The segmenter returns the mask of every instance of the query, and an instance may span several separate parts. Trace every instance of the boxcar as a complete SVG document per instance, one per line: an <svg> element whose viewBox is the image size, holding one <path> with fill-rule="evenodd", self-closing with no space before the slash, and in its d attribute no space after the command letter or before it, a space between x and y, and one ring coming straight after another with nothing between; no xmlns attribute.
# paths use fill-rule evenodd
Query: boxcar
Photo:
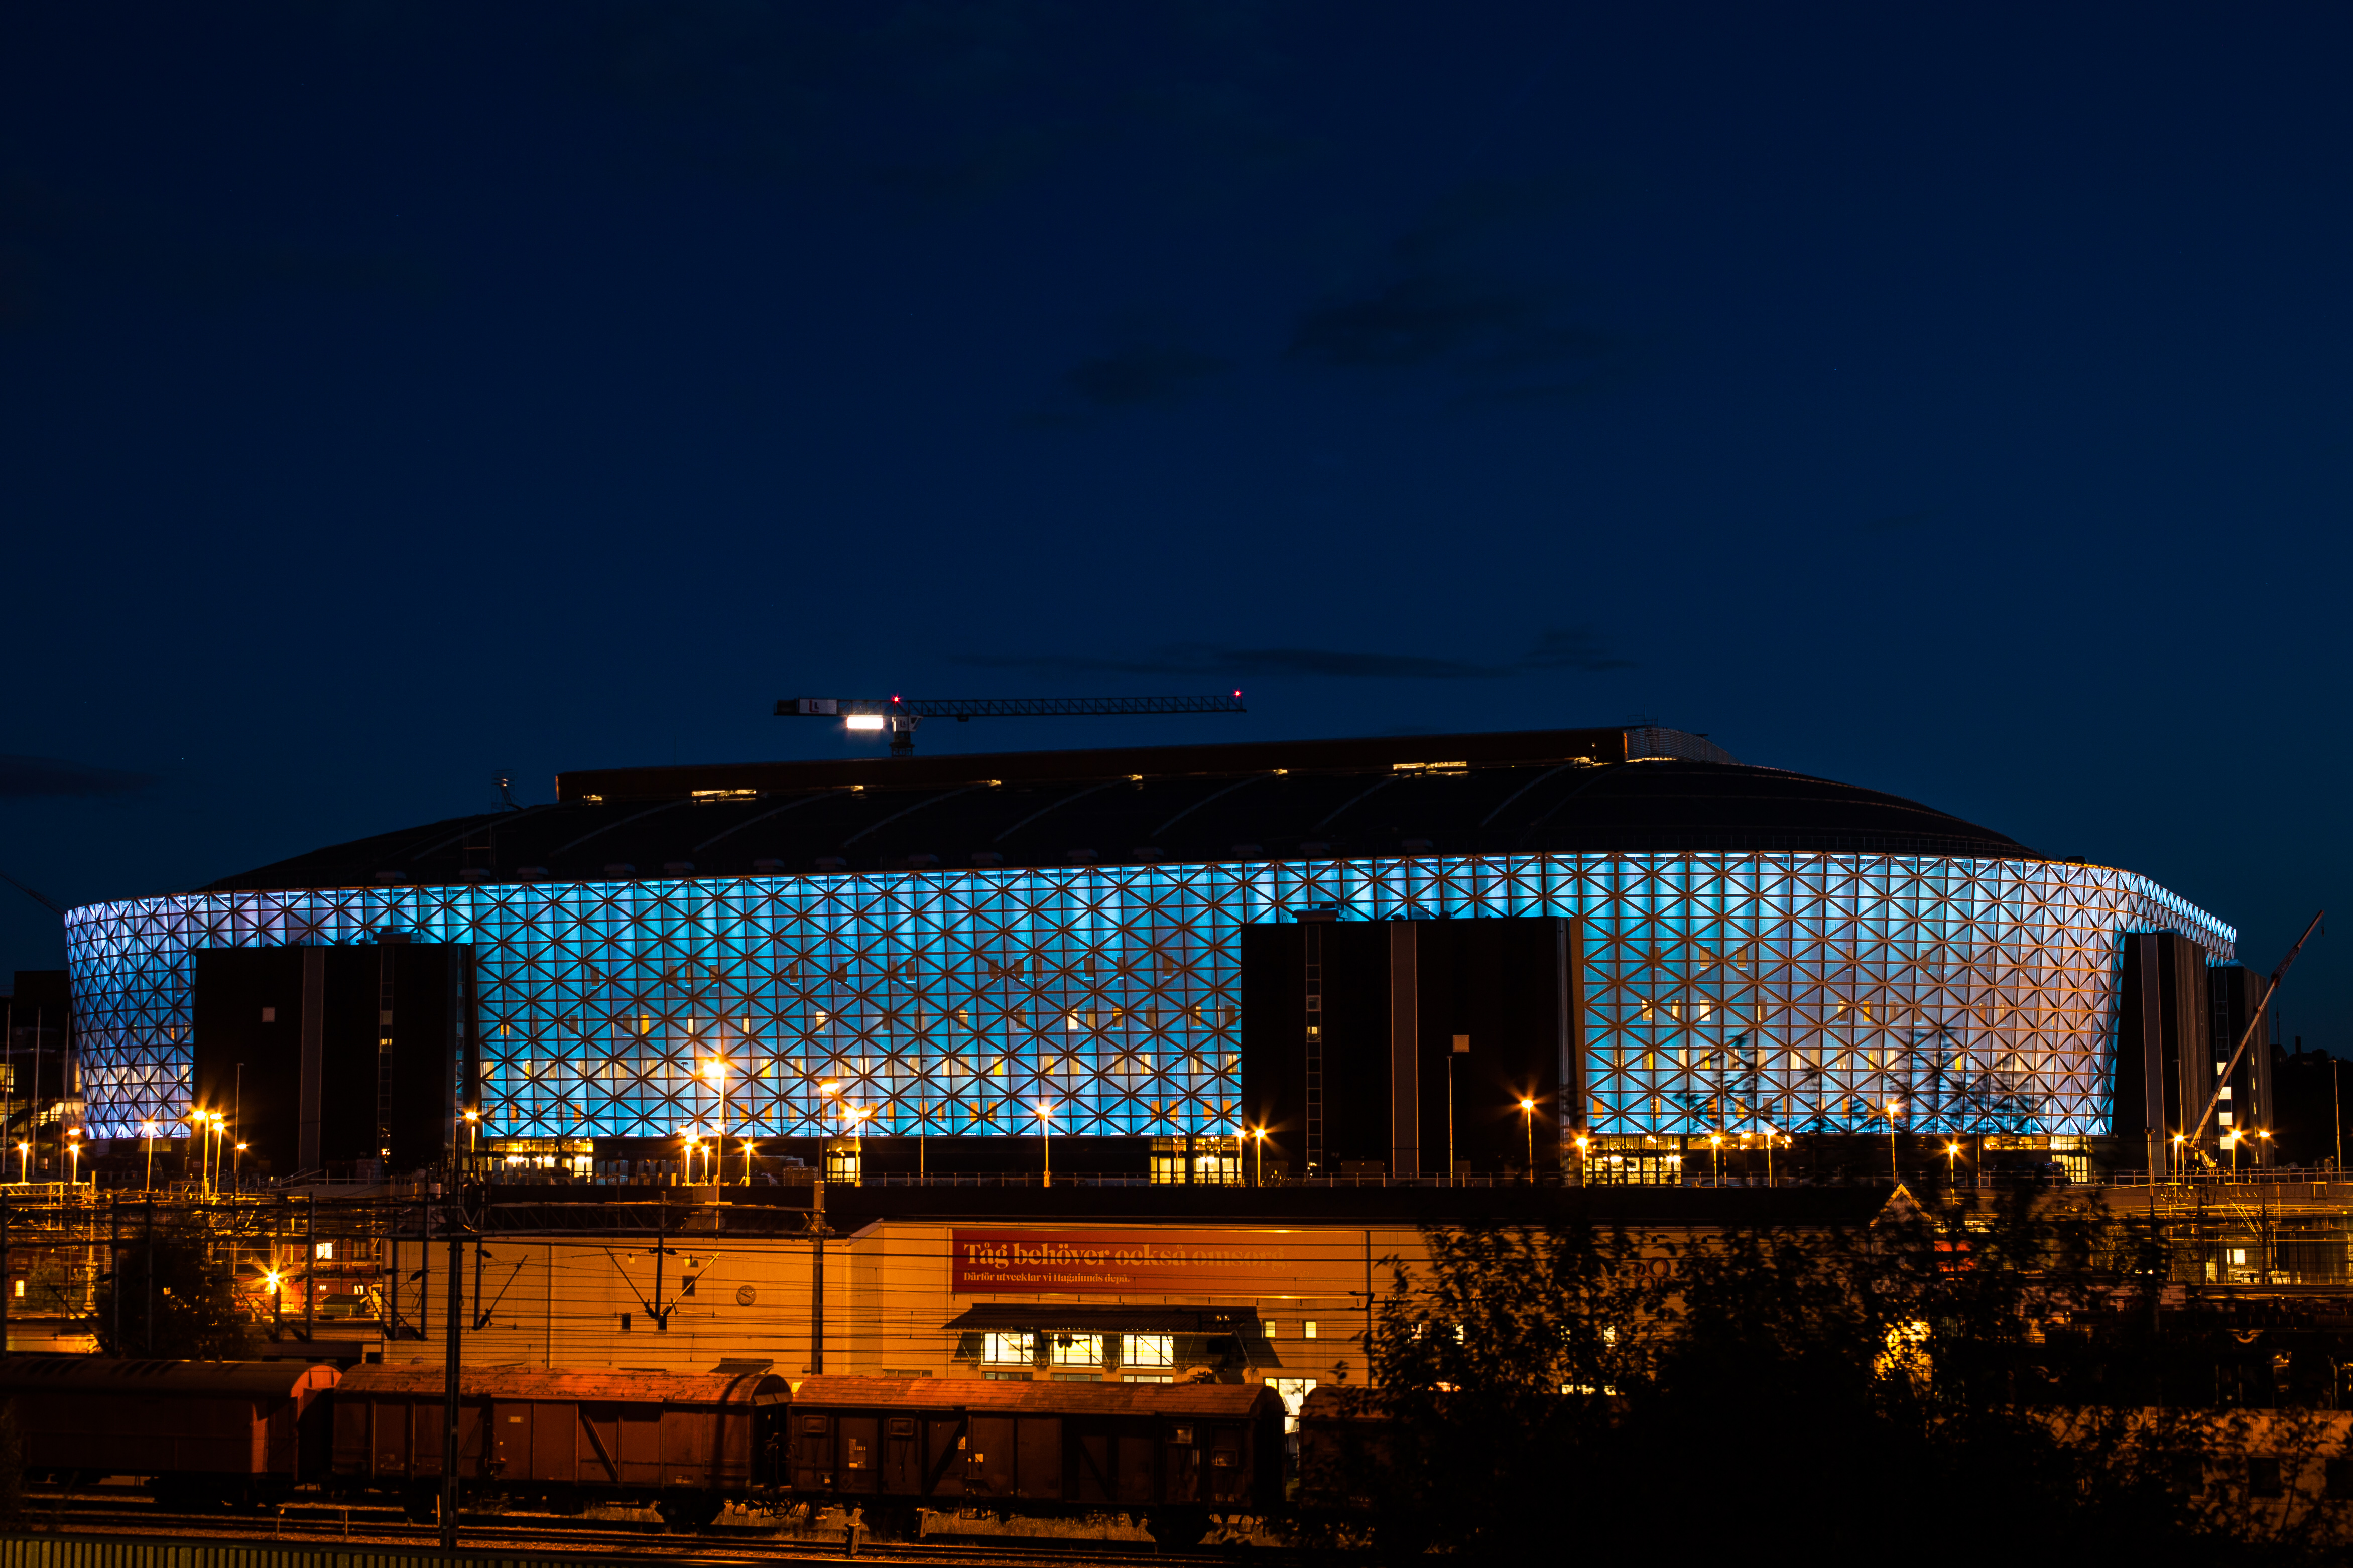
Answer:
<svg viewBox="0 0 2353 1568"><path fill-rule="evenodd" d="M673 1525L696 1528L716 1517L728 1500L750 1498L772 1481L769 1459L790 1393L783 1378L763 1373L691 1374L471 1367L460 1373L458 1473L462 1498L492 1494L574 1513L596 1501L653 1503ZM359 1367L344 1377L335 1403L332 1471L339 1487L397 1495L415 1519L431 1519L438 1503L445 1432L444 1371L421 1364Z"/></svg>
<svg viewBox="0 0 2353 1568"><path fill-rule="evenodd" d="M128 1475L146 1478L165 1506L197 1508L270 1501L324 1473L329 1455L328 1395L342 1375L334 1366L293 1363L234 1363L103 1359L85 1356L13 1355L0 1361L0 1387L16 1409L26 1475L58 1478Z"/></svg>
<svg viewBox="0 0 2353 1568"><path fill-rule="evenodd" d="M867 1518L910 1534L917 1508L990 1507L1001 1512L1124 1511L1137 1513L1162 1541L1198 1540L1214 1516L1269 1513L1283 1502L1283 1405L1272 1391L1255 1384L1170 1384L816 1377L797 1384L791 1409L787 1479L795 1499L862 1505Z"/></svg>

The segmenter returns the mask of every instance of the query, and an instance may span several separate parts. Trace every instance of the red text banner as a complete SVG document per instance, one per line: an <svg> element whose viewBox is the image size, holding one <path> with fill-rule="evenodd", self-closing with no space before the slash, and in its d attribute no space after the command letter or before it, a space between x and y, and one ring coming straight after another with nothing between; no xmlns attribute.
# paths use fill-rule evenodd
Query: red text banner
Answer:
<svg viewBox="0 0 2353 1568"><path fill-rule="evenodd" d="M1034 1292L1116 1294L1282 1293L1293 1289L1304 1265L1300 1233L1143 1230L1030 1230L956 1228L952 1231L952 1293Z"/></svg>

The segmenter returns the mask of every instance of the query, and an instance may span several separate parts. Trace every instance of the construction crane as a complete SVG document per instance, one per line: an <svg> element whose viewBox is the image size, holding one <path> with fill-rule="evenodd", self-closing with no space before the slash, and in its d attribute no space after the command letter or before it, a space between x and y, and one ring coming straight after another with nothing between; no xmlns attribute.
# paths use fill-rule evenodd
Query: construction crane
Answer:
<svg viewBox="0 0 2353 1568"><path fill-rule="evenodd" d="M1028 717L1103 715L1145 715L1246 712L1239 689L1229 695L1128 698L911 699L896 696L881 699L797 698L778 700L774 710L777 716L840 718L850 732L889 731L891 756L901 758L913 756L914 731L923 719L952 718L961 723L978 717Z"/></svg>

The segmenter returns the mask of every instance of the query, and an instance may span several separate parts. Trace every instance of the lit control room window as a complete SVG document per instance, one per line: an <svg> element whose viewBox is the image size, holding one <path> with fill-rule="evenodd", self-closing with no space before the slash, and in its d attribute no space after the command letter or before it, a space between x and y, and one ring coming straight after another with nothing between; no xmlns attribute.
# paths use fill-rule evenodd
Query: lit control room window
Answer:
<svg viewBox="0 0 2353 1568"><path fill-rule="evenodd" d="M1122 1361L1125 1367L1140 1370L1166 1369L1174 1366L1174 1336L1170 1334L1128 1334L1123 1336Z"/></svg>
<svg viewBox="0 0 2353 1568"><path fill-rule="evenodd" d="M984 1359L987 1363L1029 1366L1033 1361L1030 1333L1023 1332L989 1332L985 1336Z"/></svg>
<svg viewBox="0 0 2353 1568"><path fill-rule="evenodd" d="M1098 1366L1103 1362L1103 1336L1095 1334L1071 1333L1053 1333L1049 1335L1051 1363L1057 1366Z"/></svg>

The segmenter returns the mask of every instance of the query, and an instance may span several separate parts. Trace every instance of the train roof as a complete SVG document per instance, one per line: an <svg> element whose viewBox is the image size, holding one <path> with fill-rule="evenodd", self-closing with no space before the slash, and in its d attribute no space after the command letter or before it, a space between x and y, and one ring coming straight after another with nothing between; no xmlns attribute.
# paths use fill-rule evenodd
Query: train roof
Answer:
<svg viewBox="0 0 2353 1568"><path fill-rule="evenodd" d="M543 1401L594 1402L642 1400L651 1393L670 1405L781 1403L790 1396L786 1379L765 1372L699 1373L645 1369L554 1370L530 1366L477 1366L460 1367L460 1397ZM361 1366L345 1374L341 1388L353 1394L440 1397L445 1391L445 1368L436 1362Z"/></svg>
<svg viewBox="0 0 2353 1568"><path fill-rule="evenodd" d="M217 1362L118 1358L86 1355L17 1353L0 1360L0 1392L57 1391L133 1392L151 1396L203 1396L286 1397L334 1386L341 1374L333 1365L285 1361Z"/></svg>
<svg viewBox="0 0 2353 1568"><path fill-rule="evenodd" d="M1179 1415L1203 1419L1246 1420L1283 1414L1281 1397L1261 1384L1171 1384L995 1381L973 1378L946 1379L821 1376L804 1379L794 1386L796 1408L943 1410L1091 1415Z"/></svg>

